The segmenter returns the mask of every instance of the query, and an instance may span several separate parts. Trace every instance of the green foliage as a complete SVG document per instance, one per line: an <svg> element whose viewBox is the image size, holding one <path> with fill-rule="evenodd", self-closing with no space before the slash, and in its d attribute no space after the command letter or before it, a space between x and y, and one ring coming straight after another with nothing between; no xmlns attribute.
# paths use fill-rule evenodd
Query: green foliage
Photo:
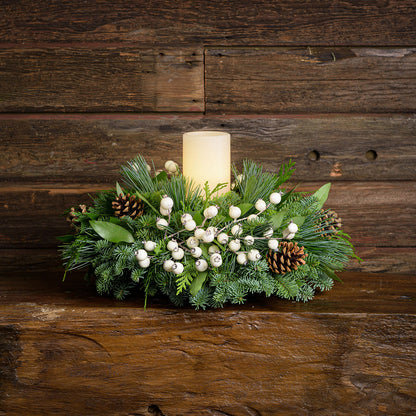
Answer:
<svg viewBox="0 0 416 416"><path fill-rule="evenodd" d="M330 184L325 185L312 195L296 192L294 188L288 191L283 190L282 200L278 205L269 205L264 212L258 213L255 207L256 201L261 198L268 203L270 194L278 191L290 177L294 170L292 161L282 166L277 174L265 172L262 167L250 161L244 161L241 177L233 167L236 183L232 191L219 195L222 184L211 190L207 185L202 189L183 176L180 172L174 175L163 172L155 176L150 174L145 159L140 155L121 168L124 190L117 182L115 190L102 191L95 196L87 212L77 214L75 233L60 239L62 256L66 272L84 268L94 274L97 293L121 300L139 291L144 292L147 306L148 298L157 294L165 296L176 306L192 305L197 309L218 308L227 303L242 304L253 294L261 294L299 301L311 301L316 291L330 289L338 278L335 273L343 269L355 252L348 235L339 230L327 228L325 216L327 211L319 211L328 196ZM210 267L205 272L197 272L195 265L196 260L187 246L186 240L194 235L194 231L187 231L180 220L183 213L191 214L198 227L216 227L218 232L226 233L230 240L238 238L241 243L241 252L247 252L253 249L260 251L261 260L238 264L237 254L215 240L211 243L199 242L203 259L210 263L209 247L215 243L222 259L221 267ZM268 233L272 230L272 238L283 239L283 232L291 221L296 223L299 229L293 240L307 253L306 263L284 274L274 273L269 267L266 257L268 250ZM112 203L118 194L136 194L144 203L144 215L134 219L129 217L115 218ZM176 238L185 253L180 261L184 266L184 272L178 275L163 269L164 261L173 259L166 242ZM159 205L164 194L173 199L173 211L164 217L169 223L168 227L160 230L155 225L160 216ZM242 233L237 238L229 232L236 221L228 216L229 205L239 206L243 214L237 221L242 227ZM145 241L155 242L155 248L147 253L151 264L143 268L136 258L135 251L145 248ZM217 205L219 212L213 219L205 219L203 212L210 205ZM259 214L255 220L246 222L246 217L252 213ZM254 238L254 244L248 245L244 239L247 235Z"/></svg>

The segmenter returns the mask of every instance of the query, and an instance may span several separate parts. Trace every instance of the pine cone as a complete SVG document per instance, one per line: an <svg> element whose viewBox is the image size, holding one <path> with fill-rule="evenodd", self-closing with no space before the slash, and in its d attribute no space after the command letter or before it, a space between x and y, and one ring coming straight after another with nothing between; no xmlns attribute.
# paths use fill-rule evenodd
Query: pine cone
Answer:
<svg viewBox="0 0 416 416"><path fill-rule="evenodd" d="M289 272L293 270L297 270L298 266L305 263L305 258L309 255L306 253L304 253L304 247L298 247L297 243L282 241L279 246L279 251L269 250L267 256L266 256L270 270L275 273L279 274L283 274Z"/></svg>
<svg viewBox="0 0 416 416"><path fill-rule="evenodd" d="M322 235L330 239L333 233L334 235L342 226L341 219L336 212L332 210L326 211L323 209L321 209L321 215L319 227L317 231L322 233Z"/></svg>
<svg viewBox="0 0 416 416"><path fill-rule="evenodd" d="M138 198L134 195L129 194L125 195L120 194L116 199L116 200L112 202L112 207L114 211L114 215L117 217L122 218L127 215L134 219L143 215L144 205L141 199Z"/></svg>
<svg viewBox="0 0 416 416"><path fill-rule="evenodd" d="M67 218L66 218L68 222L75 226L79 221L78 216L80 214L85 214L87 211L87 206L83 204L81 204L77 209L73 207L71 207L70 211L68 214Z"/></svg>

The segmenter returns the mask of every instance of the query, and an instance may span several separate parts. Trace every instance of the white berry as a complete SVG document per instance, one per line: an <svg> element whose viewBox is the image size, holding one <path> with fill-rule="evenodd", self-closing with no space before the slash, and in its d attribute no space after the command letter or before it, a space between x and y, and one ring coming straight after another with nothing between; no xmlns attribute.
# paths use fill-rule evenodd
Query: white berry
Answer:
<svg viewBox="0 0 416 416"><path fill-rule="evenodd" d="M250 261L256 261L260 259L261 257L261 256L258 250L254 249L253 249L248 252L247 256Z"/></svg>
<svg viewBox="0 0 416 416"><path fill-rule="evenodd" d="M208 264L206 260L204 259L199 259L199 260L195 262L195 266L198 271L202 272L208 269Z"/></svg>
<svg viewBox="0 0 416 416"><path fill-rule="evenodd" d="M173 173L177 172L178 168L178 165L173 161L171 160L169 160L165 162L165 168L168 172Z"/></svg>
<svg viewBox="0 0 416 416"><path fill-rule="evenodd" d="M150 257L149 259L148 257L143 260L139 261L139 263L140 267L145 268L149 267L150 263Z"/></svg>
<svg viewBox="0 0 416 416"><path fill-rule="evenodd" d="M241 234L242 230L242 226L239 224L234 225L231 229L231 231L232 235L237 236L239 236Z"/></svg>
<svg viewBox="0 0 416 416"><path fill-rule="evenodd" d="M151 241L147 241L144 243L144 247L146 251L153 251L156 247L156 242Z"/></svg>
<svg viewBox="0 0 416 416"><path fill-rule="evenodd" d="M254 243L254 237L250 235L247 235L244 239L244 243L247 245L253 245Z"/></svg>
<svg viewBox="0 0 416 416"><path fill-rule="evenodd" d="M208 219L212 219L213 218L218 214L218 208L215 206L210 206L204 210L204 217Z"/></svg>
<svg viewBox="0 0 416 416"><path fill-rule="evenodd" d="M182 273L184 269L184 268L183 264L179 262L175 262L172 266L172 270L174 274L178 275Z"/></svg>
<svg viewBox="0 0 416 416"><path fill-rule="evenodd" d="M193 220L188 220L190 221L186 221L186 224L185 222L184 226L187 231L193 231L196 227L196 222Z"/></svg>
<svg viewBox="0 0 416 416"><path fill-rule="evenodd" d="M202 240L207 243L209 243L213 241L215 237L214 231L213 233L212 230L208 230L208 228L204 233L202 237Z"/></svg>
<svg viewBox="0 0 416 416"><path fill-rule="evenodd" d="M202 254L202 249L199 247L195 247L191 249L191 255L195 258L197 258L201 256Z"/></svg>
<svg viewBox="0 0 416 416"><path fill-rule="evenodd" d="M192 215L188 213L185 213L181 215L181 222L183 225L188 221L193 220L193 219Z"/></svg>
<svg viewBox="0 0 416 416"><path fill-rule="evenodd" d="M239 240L237 239L235 240L231 240L228 244L228 246L231 251L236 252L240 250L241 244Z"/></svg>
<svg viewBox="0 0 416 416"><path fill-rule="evenodd" d="M149 164L146 164L146 168L149 174L151 172L151 168Z"/></svg>
<svg viewBox="0 0 416 416"><path fill-rule="evenodd" d="M161 215L165 216L169 216L171 214L172 210L173 209L165 209L161 207L160 206L160 211Z"/></svg>
<svg viewBox="0 0 416 416"><path fill-rule="evenodd" d="M220 251L220 249L214 244L212 245L208 248L208 253L210 254L219 253Z"/></svg>
<svg viewBox="0 0 416 416"><path fill-rule="evenodd" d="M234 219L236 219L240 217L241 215L241 209L238 207L234 206L230 206L229 211L229 216Z"/></svg>
<svg viewBox="0 0 416 416"><path fill-rule="evenodd" d="M237 262L242 265L245 265L247 262L248 261L247 256L245 253L241 252L239 254L238 252L237 258Z"/></svg>
<svg viewBox="0 0 416 416"><path fill-rule="evenodd" d="M275 192L270 195L269 199L272 204L279 204L281 201L281 194L279 192Z"/></svg>
<svg viewBox="0 0 416 416"><path fill-rule="evenodd" d="M173 250L171 254L172 254L172 257L176 260L181 260L184 256L184 250L181 248L176 248L178 249Z"/></svg>
<svg viewBox="0 0 416 416"><path fill-rule="evenodd" d="M265 201L262 199L258 199L255 205L255 207L258 211L262 212L262 211L266 210L267 206Z"/></svg>
<svg viewBox="0 0 416 416"><path fill-rule="evenodd" d="M217 237L217 241L221 244L227 244L229 237L226 233L220 233Z"/></svg>
<svg viewBox="0 0 416 416"><path fill-rule="evenodd" d="M286 239L290 240L294 238L295 237L295 233L290 233L290 232L287 227L283 232L282 235L283 233L283 238Z"/></svg>
<svg viewBox="0 0 416 416"><path fill-rule="evenodd" d="M298 231L298 227L295 223L291 222L288 226L288 228L287 226L289 232L292 233L296 233Z"/></svg>
<svg viewBox="0 0 416 416"><path fill-rule="evenodd" d="M273 235L273 229L271 228L267 229L263 234L263 236L267 238L271 238Z"/></svg>
<svg viewBox="0 0 416 416"><path fill-rule="evenodd" d="M186 240L186 242L187 246L192 249L193 248L197 247L199 245L199 241L196 237L192 236Z"/></svg>
<svg viewBox="0 0 416 416"><path fill-rule="evenodd" d="M143 249L140 249L135 252L136 259L139 261L142 261L146 259L148 256L147 252Z"/></svg>
<svg viewBox="0 0 416 416"><path fill-rule="evenodd" d="M202 228L197 228L199 229L196 229L194 233L195 237L201 240L205 232L206 231Z"/></svg>
<svg viewBox="0 0 416 416"><path fill-rule="evenodd" d="M176 240L170 240L167 244L167 249L170 251L172 251L178 248L178 244Z"/></svg>
<svg viewBox="0 0 416 416"><path fill-rule="evenodd" d="M165 260L163 264L163 269L168 272L172 271L172 267L174 263L174 261L170 259L166 260Z"/></svg>
<svg viewBox="0 0 416 416"><path fill-rule="evenodd" d="M160 202L160 207L166 210L172 209L174 204L174 203L173 199L166 195L165 195Z"/></svg>
<svg viewBox="0 0 416 416"><path fill-rule="evenodd" d="M277 239L270 239L268 242L268 247L273 250L277 250L279 246L279 243Z"/></svg>
<svg viewBox="0 0 416 416"><path fill-rule="evenodd" d="M247 221L250 222L254 221L258 219L258 216L256 214L252 214L247 217Z"/></svg>
<svg viewBox="0 0 416 416"><path fill-rule="evenodd" d="M168 224L167 220L166 220L162 218L161 218L156 221L156 227L160 230L164 230L168 225Z"/></svg>
<svg viewBox="0 0 416 416"><path fill-rule="evenodd" d="M215 253L210 256L210 262L213 267L218 267L222 265L222 258L220 254L219 253Z"/></svg>

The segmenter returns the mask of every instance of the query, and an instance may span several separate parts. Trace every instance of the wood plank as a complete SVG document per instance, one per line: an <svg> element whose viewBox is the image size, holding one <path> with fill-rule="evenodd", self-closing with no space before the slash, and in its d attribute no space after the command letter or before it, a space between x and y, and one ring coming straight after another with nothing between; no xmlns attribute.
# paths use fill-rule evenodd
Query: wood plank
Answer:
<svg viewBox="0 0 416 416"><path fill-rule="evenodd" d="M31 0L4 1L0 23L3 42L133 42L152 45L202 43L213 45L343 45L416 45L416 29L414 23L414 15L416 4L414 0L397 0L369 2L354 0L295 1L291 0L272 1L266 0L238 0L218 1L186 0L176 3L167 0L149 1L132 0L127 3L122 0L103 0L98 3L79 0L49 0L46 7L34 4Z"/></svg>
<svg viewBox="0 0 416 416"><path fill-rule="evenodd" d="M47 111L58 112L137 111L146 112L187 111L200 112L204 110L203 71L203 58L201 48L164 50L117 47L110 47L98 49L66 47L54 48L50 47L31 49L0 49L0 112L42 112Z"/></svg>
<svg viewBox="0 0 416 416"><path fill-rule="evenodd" d="M157 167L161 167L168 158L182 162L182 132L202 129L229 131L232 136L232 161L241 167L243 159L250 158L262 164L268 171L277 171L282 161L295 160L297 169L294 180L327 181L350 180L374 181L403 180L416 180L416 115L357 116L213 116L209 117L166 115L150 116L104 115L18 115L2 114L0 118L0 179L6 181L67 182L78 183L95 181L100 183L115 180L120 166L139 152L149 159L153 159ZM366 155L369 150L376 151L376 160L367 159ZM314 151L318 152L320 159L314 160Z"/></svg>
<svg viewBox="0 0 416 416"><path fill-rule="evenodd" d="M206 311L178 310L161 301L144 310L142 301L115 302L106 298L91 297L91 293L74 286L73 290L56 289L45 275L0 281L2 303L0 307L0 358L2 363L0 408L6 415L26 414L29 408L32 416L45 414L66 415L70 406L72 415L146 415L150 414L202 416L223 415L243 416L258 415L271 416L379 414L398 415L411 414L415 407L416 367L414 338L416 334L416 289L414 276L350 274L343 274L344 284L337 284L333 290L318 295L314 301L305 304L260 298L242 306L229 306L219 310Z"/></svg>
<svg viewBox="0 0 416 416"><path fill-rule="evenodd" d="M244 48L207 49L206 54L205 78L206 88L206 109L208 113L315 113L358 113L407 112L416 111L416 48L317 48L305 47L283 48Z"/></svg>
<svg viewBox="0 0 416 416"><path fill-rule="evenodd" d="M352 242L358 246L371 247L416 247L416 237L414 221L416 213L416 182L338 182L333 184L326 206L335 209L342 219L344 231L352 235ZM0 189L0 248L49 248L56 247L56 236L70 233L71 230L63 215L64 211L80 203L90 204L89 194L99 189L111 188L111 186L85 184L77 188L46 188L22 185L15 187L5 186ZM315 191L322 183L303 183L298 189L304 191ZM409 261L414 264L415 259Z"/></svg>

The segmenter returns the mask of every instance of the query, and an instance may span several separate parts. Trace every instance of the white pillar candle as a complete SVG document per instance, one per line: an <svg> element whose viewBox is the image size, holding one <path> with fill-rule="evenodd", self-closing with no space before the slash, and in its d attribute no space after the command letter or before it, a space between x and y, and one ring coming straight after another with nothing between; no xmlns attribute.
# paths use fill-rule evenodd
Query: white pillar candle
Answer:
<svg viewBox="0 0 416 416"><path fill-rule="evenodd" d="M203 187L207 180L211 191L219 183L227 183L226 187L220 191L220 194L230 191L230 172L231 168L230 143L230 133L215 131L196 131L183 134L183 174L194 181L194 183Z"/></svg>

